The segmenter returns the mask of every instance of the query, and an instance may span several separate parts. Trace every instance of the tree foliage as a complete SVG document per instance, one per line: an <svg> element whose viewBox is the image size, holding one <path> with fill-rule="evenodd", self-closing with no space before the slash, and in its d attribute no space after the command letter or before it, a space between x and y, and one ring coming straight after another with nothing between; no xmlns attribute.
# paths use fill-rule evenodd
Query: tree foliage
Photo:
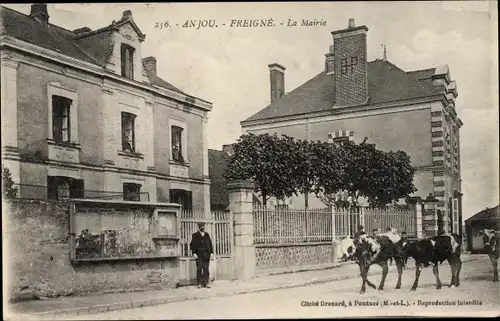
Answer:
<svg viewBox="0 0 500 321"><path fill-rule="evenodd" d="M360 145L349 141L336 149L341 162L340 167L341 168L339 177L340 181L336 189L325 190L325 195L336 195L341 194L340 200L337 196L336 201L347 201L351 204L356 205L361 197L365 198L371 206L383 206L405 197L416 191L415 187L413 184L414 170L410 162L410 158L404 151L390 152L386 152L376 149L375 144L366 143L366 138Z"/></svg>
<svg viewBox="0 0 500 321"><path fill-rule="evenodd" d="M16 197L17 195L17 189L14 185L14 181L12 180L12 176L10 170L2 165L2 186L3 196L7 199L12 199Z"/></svg>
<svg viewBox="0 0 500 321"><path fill-rule="evenodd" d="M297 147L292 137L286 137L280 138L276 134L272 135L266 134L257 135L250 133L240 137L234 147L234 152L229 161L228 170L225 175L226 180L238 180L253 179L256 191L261 193L265 205L268 198L273 196L279 199L297 194L296 182L293 175L297 175L295 154L293 150Z"/></svg>
<svg viewBox="0 0 500 321"><path fill-rule="evenodd" d="M279 199L301 193L306 195L306 207L307 205L307 195L311 193L319 197L325 204L333 206L343 206L356 205L362 196L373 206L383 206L405 197L416 191L413 181L414 171L410 163L410 158L404 151L388 152L376 149L375 144L366 143L367 138L361 143L347 142L341 145L318 141L296 140L292 137L264 134L256 135L251 133L242 135L234 147L234 153L230 159L226 180L251 179L255 182L256 190L262 194L265 205L268 198L273 196Z"/></svg>

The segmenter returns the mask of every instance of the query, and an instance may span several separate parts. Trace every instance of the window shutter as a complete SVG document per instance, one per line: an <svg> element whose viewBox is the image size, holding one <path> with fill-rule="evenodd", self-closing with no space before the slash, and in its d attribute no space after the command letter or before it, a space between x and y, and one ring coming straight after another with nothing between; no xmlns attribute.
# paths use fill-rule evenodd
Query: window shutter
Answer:
<svg viewBox="0 0 500 321"><path fill-rule="evenodd" d="M134 115L130 115L130 121L131 139L131 143L133 151L135 151L135 122L136 116Z"/></svg>
<svg viewBox="0 0 500 321"><path fill-rule="evenodd" d="M121 54L120 58L121 62L121 74L122 76L126 76L126 48L123 44L121 47Z"/></svg>
<svg viewBox="0 0 500 321"><path fill-rule="evenodd" d="M187 191L187 202L186 207L188 210L192 210L192 191Z"/></svg>
<svg viewBox="0 0 500 321"><path fill-rule="evenodd" d="M48 176L47 179L47 193L48 199L52 199L52 200L56 199L57 193L57 188L55 180L55 177L51 176Z"/></svg>
<svg viewBox="0 0 500 321"><path fill-rule="evenodd" d="M134 78L133 74L134 76L134 50L131 48L129 48L129 78L133 79Z"/></svg>
<svg viewBox="0 0 500 321"><path fill-rule="evenodd" d="M71 179L70 182L70 198L84 198L84 180L78 179Z"/></svg>
<svg viewBox="0 0 500 321"><path fill-rule="evenodd" d="M459 225L458 200L457 198L454 198L452 202L453 221L453 231L454 233L458 233L459 231Z"/></svg>

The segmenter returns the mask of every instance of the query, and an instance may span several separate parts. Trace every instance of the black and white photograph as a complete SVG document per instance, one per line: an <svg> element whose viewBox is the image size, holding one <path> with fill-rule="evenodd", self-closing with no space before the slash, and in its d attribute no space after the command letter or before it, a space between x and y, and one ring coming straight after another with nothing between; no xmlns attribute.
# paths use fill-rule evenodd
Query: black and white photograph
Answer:
<svg viewBox="0 0 500 321"><path fill-rule="evenodd" d="M495 0L473 1L358 1L82 3L4 3L0 6L3 320L105 320L374 318L395 317L500 317L500 286L497 267L500 251L498 32L498 5Z"/></svg>

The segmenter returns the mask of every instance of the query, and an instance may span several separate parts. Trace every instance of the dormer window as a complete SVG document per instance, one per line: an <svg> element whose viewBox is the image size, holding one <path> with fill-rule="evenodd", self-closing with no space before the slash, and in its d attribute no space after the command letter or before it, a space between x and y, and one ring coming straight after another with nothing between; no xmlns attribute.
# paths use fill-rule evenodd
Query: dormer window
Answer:
<svg viewBox="0 0 500 321"><path fill-rule="evenodd" d="M128 78L133 79L134 79L134 55L135 49L129 45L123 44L121 46L121 75Z"/></svg>

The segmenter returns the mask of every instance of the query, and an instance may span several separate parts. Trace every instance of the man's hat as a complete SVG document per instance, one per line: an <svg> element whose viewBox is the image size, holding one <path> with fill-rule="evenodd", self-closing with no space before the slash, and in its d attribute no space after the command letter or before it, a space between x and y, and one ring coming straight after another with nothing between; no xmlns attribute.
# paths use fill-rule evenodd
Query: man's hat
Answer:
<svg viewBox="0 0 500 321"><path fill-rule="evenodd" d="M199 222L197 223L198 227L203 227L207 224L204 222Z"/></svg>

